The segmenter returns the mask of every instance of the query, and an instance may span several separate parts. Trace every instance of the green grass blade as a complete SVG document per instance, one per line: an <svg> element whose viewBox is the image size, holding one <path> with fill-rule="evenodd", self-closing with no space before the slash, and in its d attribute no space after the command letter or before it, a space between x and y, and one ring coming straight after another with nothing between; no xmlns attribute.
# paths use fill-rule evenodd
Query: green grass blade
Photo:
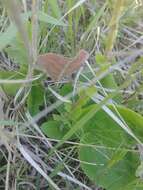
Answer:
<svg viewBox="0 0 143 190"><path fill-rule="evenodd" d="M53 14L52 14L54 17L59 19L61 16L61 11L59 7L58 2L57 0L49 0L49 3L51 7L52 11Z"/></svg>

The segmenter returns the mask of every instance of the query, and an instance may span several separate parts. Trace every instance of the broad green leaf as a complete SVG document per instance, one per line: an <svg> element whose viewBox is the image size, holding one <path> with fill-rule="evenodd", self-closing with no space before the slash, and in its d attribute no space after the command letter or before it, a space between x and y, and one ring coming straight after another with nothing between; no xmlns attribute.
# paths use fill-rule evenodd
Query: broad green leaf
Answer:
<svg viewBox="0 0 143 190"><path fill-rule="evenodd" d="M23 71L23 73L19 71L20 72L16 71L6 71L2 70L4 71L0 71L0 79L11 80L23 79L25 78L25 74ZM8 84L1 84L1 86L4 91L7 95L14 96L16 95L16 93L20 87L22 85L20 84L10 84L6 83Z"/></svg>
<svg viewBox="0 0 143 190"><path fill-rule="evenodd" d="M73 88L71 84L69 83L70 84L66 84L62 86L60 90L60 94L63 96L65 96L72 92Z"/></svg>
<svg viewBox="0 0 143 190"><path fill-rule="evenodd" d="M5 32L2 33L1 31L0 36L0 51L4 48L9 44L10 44L12 40L13 40L16 35L17 31L16 27L11 23L10 25Z"/></svg>
<svg viewBox="0 0 143 190"><path fill-rule="evenodd" d="M105 89L106 88L113 89L113 90L117 88L117 85L114 78L112 74L108 74L108 76L107 76L101 80L101 83Z"/></svg>
<svg viewBox="0 0 143 190"><path fill-rule="evenodd" d="M38 114L37 113L41 110L39 109L41 105L42 106L44 102L44 89L41 84L37 85L36 83L33 83L33 85L31 89L31 91L28 97L27 103L28 109L32 115Z"/></svg>
<svg viewBox="0 0 143 190"><path fill-rule="evenodd" d="M98 134L98 130L92 130L92 133L89 133L85 134L81 140L81 143L85 144L85 146L80 147L79 154L80 160L88 163L89 164L81 163L82 168L88 177L95 183L100 187L102 187L111 190L126 190L126 186L134 180L136 179L135 174L136 169L138 162L138 158L136 154L131 152L128 152L124 149L127 144L123 144L124 139L123 138L121 134L122 133L120 130L120 135L118 134L119 130L113 129L111 129L113 128L108 126L109 128L108 133L106 129L106 134L103 130L103 134ZM86 145L95 145L95 148L90 147L86 147Z"/></svg>
<svg viewBox="0 0 143 190"><path fill-rule="evenodd" d="M42 130L45 135L53 139L60 139L58 140L62 139L63 136L67 133L67 129L63 126L62 122L58 121L50 120L48 121L43 123L41 127Z"/></svg>
<svg viewBox="0 0 143 190"><path fill-rule="evenodd" d="M112 90L116 90L117 86L116 80L115 79L113 73L109 73L109 74L100 80L101 84L102 84L103 88L107 88ZM107 69L110 65L110 64L107 58L107 57L101 54L97 54L95 60L96 58L96 61L100 68L103 69L106 65ZM122 99L120 94L118 95L113 99L115 100L119 103L120 103Z"/></svg>
<svg viewBox="0 0 143 190"><path fill-rule="evenodd" d="M3 84L2 87L5 93L10 96L15 96L16 94L16 93L20 87L22 85L18 84Z"/></svg>
<svg viewBox="0 0 143 190"><path fill-rule="evenodd" d="M136 177L138 177L142 179L143 179L143 162L141 162L141 163L138 167L136 171Z"/></svg>
<svg viewBox="0 0 143 190"><path fill-rule="evenodd" d="M101 80L101 82L103 86L103 87L113 89L117 87L117 85L113 76L114 75L109 73L108 75ZM96 58L96 61L100 68L101 67L102 69L102 66L107 65L109 66L109 62L107 58L103 55L101 54L97 54L95 60Z"/></svg>
<svg viewBox="0 0 143 190"><path fill-rule="evenodd" d="M138 113L137 113L134 111L123 106L119 106L118 104L117 109L125 121L132 130L138 137L138 139L139 137L142 142L143 140L143 116L142 116ZM114 109L111 105L110 107L112 110L113 112L114 110Z"/></svg>
<svg viewBox="0 0 143 190"><path fill-rule="evenodd" d="M135 179L137 180L134 180L123 189L124 190L142 190L143 188L143 180L139 179Z"/></svg>
<svg viewBox="0 0 143 190"><path fill-rule="evenodd" d="M21 39L17 36L16 39L15 37L13 41L12 39L12 42L10 46L5 49L5 50L8 54L11 60L13 60L16 64L21 65L28 65L28 61L27 52L24 46L24 44Z"/></svg>
<svg viewBox="0 0 143 190"><path fill-rule="evenodd" d="M137 180L136 175L142 174L142 167L139 166L140 162L138 154L133 151L127 151L133 148L131 147L136 145L136 143L124 130L102 110L99 110L95 115L85 126L84 129L85 133L82 138L81 143L84 143L86 145L80 147L79 154L80 160L83 161L93 163L98 165L94 165L86 164L82 163L81 166L88 177L94 182L100 186L112 190L116 189L117 190L124 190L128 189L128 185L131 189L129 190L134 190L137 184L131 185L133 181ZM116 106L118 111L121 115L124 120L137 136L138 138L143 139L143 117L137 113L133 111L122 106ZM112 105L108 107L116 114L116 113ZM95 148L85 146L89 144L90 145L95 145ZM136 171L137 167L139 169ZM89 108L84 109L88 110Z"/></svg>

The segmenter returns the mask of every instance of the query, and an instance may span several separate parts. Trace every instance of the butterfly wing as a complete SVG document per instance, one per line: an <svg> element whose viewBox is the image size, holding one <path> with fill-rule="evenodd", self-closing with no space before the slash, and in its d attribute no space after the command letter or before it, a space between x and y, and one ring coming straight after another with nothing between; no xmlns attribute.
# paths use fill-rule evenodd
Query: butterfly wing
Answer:
<svg viewBox="0 0 143 190"><path fill-rule="evenodd" d="M40 69L41 69L45 72L49 74L52 79L54 80L58 79L58 78L60 75L64 67L69 61L69 59L64 57L64 56L53 53L48 53L46 54L40 55L38 58L37 63Z"/></svg>
<svg viewBox="0 0 143 190"><path fill-rule="evenodd" d="M89 55L89 53L88 52L84 50L80 50L77 56L68 62L66 66L65 73L66 75L71 74L79 69L84 62L88 59Z"/></svg>
<svg viewBox="0 0 143 190"><path fill-rule="evenodd" d="M53 53L49 53L38 56L37 64L41 70L42 69L44 72L48 73L53 80L57 80L65 76L70 75L74 72L78 70L84 62L88 59L89 55L85 50L80 50L80 51L76 57L72 59L68 58L58 54Z"/></svg>

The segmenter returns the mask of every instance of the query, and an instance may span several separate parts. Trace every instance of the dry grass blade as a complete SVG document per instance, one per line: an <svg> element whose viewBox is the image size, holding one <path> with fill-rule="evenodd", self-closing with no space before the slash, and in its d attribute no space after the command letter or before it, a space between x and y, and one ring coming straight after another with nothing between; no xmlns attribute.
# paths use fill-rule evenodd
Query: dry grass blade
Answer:
<svg viewBox="0 0 143 190"><path fill-rule="evenodd" d="M26 151L20 143L18 144L18 148L21 153L26 160L40 173L49 183L55 190L60 190L60 189L52 180L41 168L31 157Z"/></svg>
<svg viewBox="0 0 143 190"><path fill-rule="evenodd" d="M33 60L33 64L35 64L37 59L37 45L38 29L38 16L37 12L39 11L39 0L33 0L32 3L32 52Z"/></svg>
<svg viewBox="0 0 143 190"><path fill-rule="evenodd" d="M10 80L6 79L0 79L0 84L21 84L19 83L23 84L21 83L25 84L30 83L39 79L39 77L40 79L42 75L40 75L34 78L29 79L31 78L28 79L19 79L13 80L15 79L11 80L13 79Z"/></svg>

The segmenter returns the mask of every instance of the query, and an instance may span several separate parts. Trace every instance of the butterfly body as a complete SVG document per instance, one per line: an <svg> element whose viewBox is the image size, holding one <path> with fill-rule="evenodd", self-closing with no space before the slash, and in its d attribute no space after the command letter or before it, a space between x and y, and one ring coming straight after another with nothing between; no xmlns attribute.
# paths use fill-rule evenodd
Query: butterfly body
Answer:
<svg viewBox="0 0 143 190"><path fill-rule="evenodd" d="M37 65L39 69L44 71L45 72L55 81L59 79L60 78L71 75L71 74L79 69L84 62L88 59L89 55L85 50L80 50L78 54L73 58L64 57L64 56L59 54L53 53L49 53L43 54L38 56L37 63Z"/></svg>

